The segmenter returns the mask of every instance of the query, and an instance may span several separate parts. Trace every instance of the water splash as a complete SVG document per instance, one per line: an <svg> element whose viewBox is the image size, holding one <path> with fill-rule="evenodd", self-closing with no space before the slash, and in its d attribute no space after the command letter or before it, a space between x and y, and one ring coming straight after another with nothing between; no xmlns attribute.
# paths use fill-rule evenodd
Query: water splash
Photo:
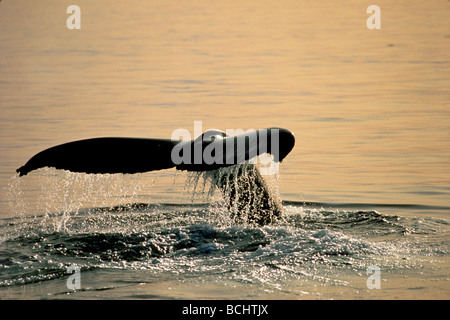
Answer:
<svg viewBox="0 0 450 320"><path fill-rule="evenodd" d="M81 211L68 221L66 227L72 232L50 232L37 228L31 232L12 237L0 244L0 286L23 284L64 277L65 266L75 263L85 272L92 270L107 270L111 272L148 270L147 281L161 277L176 277L184 280L216 274L226 281L250 284L272 288L293 280L309 280L330 285L345 285L336 274L343 272L363 272L367 266L374 263L386 270L394 268L410 268L421 265L420 256L430 256L434 259L449 253L442 244L433 251L428 244L417 244L407 235L392 229L389 219L384 215L374 212L364 212L368 223L363 223L360 228L392 234L396 241L376 240L369 234L364 238L352 228L341 229L342 223L349 219L349 223L354 225L358 223L354 218L356 212L333 212L314 209L308 215L326 216L327 227L319 223L316 227L300 228L292 223L306 214L303 207L291 207L286 220L269 226L257 227L250 225L221 225L219 220L204 223L212 214L208 207L198 207L161 205L158 210L153 206L136 205L122 210L121 206L115 207L117 211L97 209L94 214ZM401 219L397 224L406 226L412 222ZM431 229L426 236L434 236Z"/></svg>
<svg viewBox="0 0 450 320"><path fill-rule="evenodd" d="M419 266L430 259L437 260L448 255L448 223L435 219L422 221L387 215L371 210L334 210L293 204L285 206L283 218L262 227L253 223L244 215L257 206L246 208L237 222L231 210L239 206L236 201L244 197L250 197L249 203L258 204L259 191L250 188L244 192L238 186L254 184L250 164L239 167L225 168L215 172L192 173L187 175L185 191L191 198L190 203L173 204L140 202L146 180L140 175L84 175L48 170L34 176L40 183L28 184L27 180L12 178L10 184L11 204L20 215L4 220L0 225L0 287L13 287L17 285L61 279L67 276L66 267L74 263L80 267L84 276L95 272L95 282L101 270L102 282L114 287L119 285L118 278L131 282L140 277L140 281L154 282L177 279L188 284L209 277L227 285L241 284L254 286L259 290L281 290L292 281L305 281L334 286L348 286L347 274L365 274L366 267L374 263L385 271ZM31 216L25 212L31 205L21 198L28 192L39 195L37 208L42 211L39 215ZM277 194L277 177L264 177L273 194ZM172 185L176 184L182 175L178 174L171 178ZM202 203L194 203L200 198Z"/></svg>
<svg viewBox="0 0 450 320"><path fill-rule="evenodd" d="M94 211L100 207L109 207L126 202L131 204L137 202L142 186L142 177L139 173L132 176L115 174L94 175L75 173L67 171L57 171L53 169L44 168L24 179L17 176L11 178L7 189L10 217L19 217L23 220L32 217L49 230L59 231L68 231L66 223L81 211Z"/></svg>
<svg viewBox="0 0 450 320"><path fill-rule="evenodd" d="M222 205L227 209L235 223L244 225L248 224L265 225L273 222L283 214L283 209L278 189L278 176L270 181L261 175L258 167L251 163L246 163L241 165L226 167L211 171L193 173L189 176L188 185L193 185L193 194L196 194L199 184L201 187L200 193L206 195L209 199L213 196L216 189L220 190L222 198ZM203 183L199 183L202 179Z"/></svg>

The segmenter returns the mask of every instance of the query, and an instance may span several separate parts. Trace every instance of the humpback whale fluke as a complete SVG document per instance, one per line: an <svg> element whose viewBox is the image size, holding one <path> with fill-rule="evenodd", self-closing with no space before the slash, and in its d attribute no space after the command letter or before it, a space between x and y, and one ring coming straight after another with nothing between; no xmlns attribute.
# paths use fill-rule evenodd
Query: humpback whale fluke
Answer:
<svg viewBox="0 0 450 320"><path fill-rule="evenodd" d="M208 130L199 137L191 141L175 141L167 139L156 139L116 137L94 138L69 142L46 149L36 154L23 166L17 169L19 176L23 176L34 170L45 167L49 167L83 173L94 174L118 173L131 174L173 168L190 171L214 171L217 176L215 183L222 192L230 209L236 218L240 218L245 209L253 222L264 224L274 220L268 217L281 215L282 206L270 192L258 168L247 161L265 153L270 153L273 157L275 162L280 162L287 156L294 146L295 142L294 135L288 130L281 128L268 128L232 136L218 130ZM237 170L218 170L222 168L236 166ZM228 181L235 174L235 183L231 185ZM259 200L254 200L257 193Z"/></svg>
<svg viewBox="0 0 450 320"><path fill-rule="evenodd" d="M137 173L171 168L175 166L171 160L171 150L179 142L163 139L125 138L116 138L109 137L105 138L95 138L70 142L59 145L43 150L35 155L23 166L16 170L21 177L34 170L45 167L52 167L76 172L92 174L121 173Z"/></svg>

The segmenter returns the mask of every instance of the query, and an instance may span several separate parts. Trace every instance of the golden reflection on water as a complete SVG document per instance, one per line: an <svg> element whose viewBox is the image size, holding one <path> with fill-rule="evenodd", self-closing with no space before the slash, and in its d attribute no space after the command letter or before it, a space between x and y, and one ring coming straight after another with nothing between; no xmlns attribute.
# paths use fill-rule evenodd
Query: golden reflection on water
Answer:
<svg viewBox="0 0 450 320"><path fill-rule="evenodd" d="M280 191L283 199L303 201L402 203L449 206L450 149L449 124L450 3L446 1L376 1L381 10L382 30L368 30L366 24L368 3L354 0L329 3L318 1L226 1L206 3L202 1L132 1L112 3L108 1L75 1L81 9L81 30L68 30L66 25L68 1L46 1L32 2L19 0L0 2L0 102L1 186L6 185L9 177L35 153L47 147L67 141L96 136L170 137L173 130L183 127L193 131L194 121L201 120L204 128L243 129L276 126L288 128L296 134L297 146L281 167Z"/></svg>

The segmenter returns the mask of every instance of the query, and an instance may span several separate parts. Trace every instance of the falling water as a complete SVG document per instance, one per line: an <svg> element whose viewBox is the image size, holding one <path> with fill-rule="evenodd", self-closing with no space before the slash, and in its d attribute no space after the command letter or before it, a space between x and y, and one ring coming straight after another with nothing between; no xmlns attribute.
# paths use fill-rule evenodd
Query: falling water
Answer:
<svg viewBox="0 0 450 320"><path fill-rule="evenodd" d="M180 181L181 174L177 173L172 177L172 186L183 184L187 200L180 195L181 203L170 203L141 201L145 188L162 189L156 178L147 186L148 177L141 175L87 175L44 169L24 178L11 177L9 186L11 218L3 219L0 225L0 292L18 298L23 294L20 285L30 289L29 296L42 297L42 290L35 291L27 285L39 283L48 296L75 294L85 297L97 296L101 292L104 297L126 297L131 287L134 297L166 297L169 293L160 290L165 284L172 281L177 288L200 288L204 282L223 293L223 287L231 288L229 297L260 297L264 294L284 294L291 298L335 288L351 291L353 296L365 288L366 280L364 276L368 266L378 265L385 276L400 278L425 265L436 274L443 274L445 267L445 257L448 253L448 222L438 219L415 219L383 214L373 210L345 210L310 207L297 203L282 206L282 217L270 213L268 209L278 201L278 176L260 176L252 163L215 171L186 174L186 181ZM75 293L66 287L67 268L74 264L80 267L84 288ZM30 192L38 195L36 203L27 201ZM263 184L270 192L271 199L261 191ZM182 291L172 291L171 296L182 297ZM245 295L237 288L245 288Z"/></svg>

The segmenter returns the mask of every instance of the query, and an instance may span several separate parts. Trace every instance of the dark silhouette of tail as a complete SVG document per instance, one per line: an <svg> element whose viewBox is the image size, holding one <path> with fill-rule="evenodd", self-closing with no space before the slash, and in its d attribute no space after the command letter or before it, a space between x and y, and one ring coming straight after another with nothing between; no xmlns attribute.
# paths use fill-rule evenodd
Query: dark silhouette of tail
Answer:
<svg viewBox="0 0 450 320"><path fill-rule="evenodd" d="M274 157L274 161L281 162L294 147L295 141L293 134L288 130L280 128L270 128L228 137L223 132L214 131L205 137L207 132L193 141L174 141L166 139L126 138L116 138L112 137L88 139L70 142L55 146L37 153L23 166L17 169L18 175L23 176L34 170L45 167L52 167L69 171L95 174L118 173L130 174L171 168L175 167L180 170L195 171L207 171L243 163L263 153L271 153ZM221 135L213 133L223 133Z"/></svg>
<svg viewBox="0 0 450 320"><path fill-rule="evenodd" d="M23 166L17 169L18 175L23 176L36 169L47 167L91 174L121 173L130 174L171 168L175 167L180 170L197 171L210 171L216 176L215 183L222 193L228 208L231 214L237 223L247 222L262 225L272 222L282 214L283 208L279 199L272 194L257 167L246 162L261 154L268 153L273 154L275 162L280 162L287 156L294 146L295 142L294 136L290 131L280 128L270 128L246 133L235 136L228 136L223 132L217 130L207 131L195 140L189 141L175 141L164 139L124 138L97 138L75 141L55 146L37 153ZM229 166L236 166L234 170L217 170Z"/></svg>

